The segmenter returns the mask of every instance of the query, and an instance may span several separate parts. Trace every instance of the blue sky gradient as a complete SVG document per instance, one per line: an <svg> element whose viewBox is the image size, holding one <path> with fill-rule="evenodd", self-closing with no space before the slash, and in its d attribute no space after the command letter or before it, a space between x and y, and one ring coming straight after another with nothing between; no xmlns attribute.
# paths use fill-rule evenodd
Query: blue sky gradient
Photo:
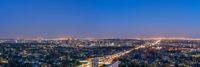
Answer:
<svg viewBox="0 0 200 67"><path fill-rule="evenodd" d="M5 38L28 37L46 37L67 36L82 37L111 38L125 38L148 37L185 37L200 38L200 1L198 0L0 0L0 38Z"/></svg>

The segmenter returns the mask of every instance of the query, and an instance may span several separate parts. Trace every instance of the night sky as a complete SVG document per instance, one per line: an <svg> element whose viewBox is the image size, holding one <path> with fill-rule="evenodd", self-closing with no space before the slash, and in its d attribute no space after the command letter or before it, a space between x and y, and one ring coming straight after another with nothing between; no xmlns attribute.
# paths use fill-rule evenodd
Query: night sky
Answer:
<svg viewBox="0 0 200 67"><path fill-rule="evenodd" d="M185 37L200 38L200 0L0 0L0 38L15 38L20 37L24 38L29 37L48 37L67 36L71 36L79 38L91 37L98 38L126 38L149 37Z"/></svg>

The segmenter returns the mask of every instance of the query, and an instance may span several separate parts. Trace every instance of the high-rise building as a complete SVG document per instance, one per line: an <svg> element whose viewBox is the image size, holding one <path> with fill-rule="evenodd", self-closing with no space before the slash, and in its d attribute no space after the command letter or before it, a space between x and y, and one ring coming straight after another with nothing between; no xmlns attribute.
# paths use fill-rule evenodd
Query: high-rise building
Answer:
<svg viewBox="0 0 200 67"><path fill-rule="evenodd" d="M88 59L87 67L98 67L99 60L97 59L99 58L90 58L92 59Z"/></svg>
<svg viewBox="0 0 200 67"><path fill-rule="evenodd" d="M92 61L92 67L98 67L98 62L99 62L98 58L93 58Z"/></svg>

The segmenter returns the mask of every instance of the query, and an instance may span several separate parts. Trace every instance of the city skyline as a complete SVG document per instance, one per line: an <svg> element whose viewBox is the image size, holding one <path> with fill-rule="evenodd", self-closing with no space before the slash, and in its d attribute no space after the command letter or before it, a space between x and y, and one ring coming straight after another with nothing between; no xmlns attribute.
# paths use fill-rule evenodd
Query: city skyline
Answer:
<svg viewBox="0 0 200 67"><path fill-rule="evenodd" d="M0 3L0 19L1 17L0 24L0 38L33 38L42 37L46 38L66 36L70 36L78 38L143 38L160 37L195 38L200 38L199 24L200 8L199 10L200 5L200 1L178 0L157 0L153 1L145 0L125 0L127 1L121 0L89 0L85 1L79 0L73 1L75 0L63 0L59 1L51 0L22 0L18 1L12 0L2 0Z"/></svg>

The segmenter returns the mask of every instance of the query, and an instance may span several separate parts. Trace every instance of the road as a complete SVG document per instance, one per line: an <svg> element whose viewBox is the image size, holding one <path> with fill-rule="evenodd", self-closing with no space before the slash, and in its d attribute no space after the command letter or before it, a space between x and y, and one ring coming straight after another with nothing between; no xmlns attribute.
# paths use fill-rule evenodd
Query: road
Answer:
<svg viewBox="0 0 200 67"><path fill-rule="evenodd" d="M161 40L158 40L152 43L147 45L145 44L146 45L141 45L126 51L118 53L115 54L102 57L100 57L98 58L100 63L107 64L111 64L113 61L114 60L119 58L131 52L131 51L143 48L154 46L159 44Z"/></svg>

